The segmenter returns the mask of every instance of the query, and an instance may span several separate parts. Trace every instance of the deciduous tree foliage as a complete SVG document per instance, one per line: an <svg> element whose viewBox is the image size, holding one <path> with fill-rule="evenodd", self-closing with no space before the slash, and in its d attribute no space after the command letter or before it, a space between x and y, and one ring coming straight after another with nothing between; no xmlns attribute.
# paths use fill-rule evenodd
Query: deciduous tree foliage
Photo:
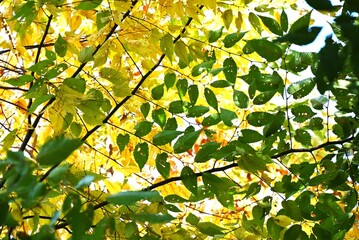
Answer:
<svg viewBox="0 0 359 240"><path fill-rule="evenodd" d="M0 52L0 122L1 126L0 197L0 237L7 239L190 239L319 239L355 239L358 235L358 124L359 30L357 18L359 7L355 0L342 1L342 5L334 6L328 1L308 1L313 10L299 9L294 0L259 1L243 0L234 1L198 0L177 1L163 0L82 0L78 1L56 0L3 0L0 4L1 31ZM298 52L294 46L310 44L322 29L312 25L312 14L317 11L324 16L336 16L332 24L333 35L327 37L325 46L318 52Z"/></svg>

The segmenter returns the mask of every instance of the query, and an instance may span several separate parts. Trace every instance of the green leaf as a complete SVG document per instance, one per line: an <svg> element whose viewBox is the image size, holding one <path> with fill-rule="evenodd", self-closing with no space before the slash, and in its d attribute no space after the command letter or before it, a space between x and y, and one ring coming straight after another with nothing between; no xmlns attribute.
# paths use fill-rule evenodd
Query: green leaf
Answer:
<svg viewBox="0 0 359 240"><path fill-rule="evenodd" d="M161 84L157 86L152 89L151 92L152 98L155 100L159 100L163 97L164 93L164 86L165 85Z"/></svg>
<svg viewBox="0 0 359 240"><path fill-rule="evenodd" d="M140 169L141 171L142 169L146 163L148 159L149 155L149 148L147 143L145 142L143 143L139 143L135 146L134 153L133 151L134 158Z"/></svg>
<svg viewBox="0 0 359 240"><path fill-rule="evenodd" d="M280 17L280 22L281 26L285 33L286 32L288 31L288 18L286 13L283 9Z"/></svg>
<svg viewBox="0 0 359 240"><path fill-rule="evenodd" d="M16 13L10 20L10 21L18 19L17 20L18 22L25 21L25 25L23 27L26 29L36 18L38 14L38 10L35 7L35 2L33 1L28 1L20 7L16 12Z"/></svg>
<svg viewBox="0 0 359 240"><path fill-rule="evenodd" d="M181 134L184 132L172 130L165 130L161 132L160 132L153 137L153 143L158 146L164 145L171 142L173 140Z"/></svg>
<svg viewBox="0 0 359 240"><path fill-rule="evenodd" d="M307 120L312 118L316 113L312 111L312 110L309 106L303 105L298 105L291 109L292 114L296 117L293 120L297 122L301 123Z"/></svg>
<svg viewBox="0 0 359 240"><path fill-rule="evenodd" d="M299 45L305 45L311 43L316 38L318 34L321 30L321 27L313 27L309 29L310 19L311 12L310 12L303 16L293 23L290 29L288 34L278 39L278 41L283 42L281 41L286 41Z"/></svg>
<svg viewBox="0 0 359 240"><path fill-rule="evenodd" d="M131 214L131 219L133 219L139 222L143 222L141 223L147 222L150 224L154 224L167 223L175 219L174 217L168 214L157 214L141 213L137 213L135 214Z"/></svg>
<svg viewBox="0 0 359 240"><path fill-rule="evenodd" d="M271 123L272 122L274 117L270 114L266 112L253 112L247 115L247 120L249 124L253 126L260 127Z"/></svg>
<svg viewBox="0 0 359 240"><path fill-rule="evenodd" d="M33 81L34 79L35 78L31 75L22 75L16 78L12 78L4 81L12 85L13 86L22 86Z"/></svg>
<svg viewBox="0 0 359 240"><path fill-rule="evenodd" d="M186 222L195 226L196 225L200 222L200 219L196 216L190 212L188 216L186 218Z"/></svg>
<svg viewBox="0 0 359 240"><path fill-rule="evenodd" d="M227 109L221 108L220 111L220 115L221 119L225 125L229 126L229 127L233 126L233 120L237 119L237 117L236 113L232 111Z"/></svg>
<svg viewBox="0 0 359 240"><path fill-rule="evenodd" d="M66 78L63 82L63 84L78 92L83 93L85 93L86 87L86 81L84 79L80 78Z"/></svg>
<svg viewBox="0 0 359 240"><path fill-rule="evenodd" d="M310 146L312 145L311 142L311 135L306 131L302 129L297 129L294 136L295 140L306 146Z"/></svg>
<svg viewBox="0 0 359 240"><path fill-rule="evenodd" d="M186 112L186 111L188 107L189 103L181 100L176 100L178 101L172 101L169 106L169 112L174 113L172 114L176 114Z"/></svg>
<svg viewBox="0 0 359 240"><path fill-rule="evenodd" d="M170 34L166 34L161 38L160 43L160 47L163 53L166 54L166 55L171 62L172 62L174 50L174 45L173 38Z"/></svg>
<svg viewBox="0 0 359 240"><path fill-rule="evenodd" d="M84 63L94 60L93 54L95 50L95 47L86 47L82 48L79 54L78 59L81 63Z"/></svg>
<svg viewBox="0 0 359 240"><path fill-rule="evenodd" d="M257 105L261 105L266 103L271 100L277 91L267 91L263 92L256 96L253 100L253 104Z"/></svg>
<svg viewBox="0 0 359 240"><path fill-rule="evenodd" d="M303 220L302 213L301 215L301 210L295 201L291 200L287 200L282 202L283 209L285 210L286 215L294 220L299 221Z"/></svg>
<svg viewBox="0 0 359 240"><path fill-rule="evenodd" d="M6 135L2 141L2 150L5 151L9 150L12 146L16 138L17 132L18 134L18 129L15 129L13 130Z"/></svg>
<svg viewBox="0 0 359 240"><path fill-rule="evenodd" d="M190 85L188 88L188 94L190 99L190 103L194 106L197 101L199 94L198 86L196 85Z"/></svg>
<svg viewBox="0 0 359 240"><path fill-rule="evenodd" d="M176 130L178 127L178 125L175 117L170 118L168 119L164 128L164 130Z"/></svg>
<svg viewBox="0 0 359 240"><path fill-rule="evenodd" d="M230 34L229 34L225 37L223 41L224 45L224 47L229 48L233 47L236 43L242 39L247 32L247 31L245 32L237 33L237 32Z"/></svg>
<svg viewBox="0 0 359 240"><path fill-rule="evenodd" d="M178 94L181 100L182 100L185 95L186 95L188 88L188 81L185 79L179 79L176 84L176 87L178 91Z"/></svg>
<svg viewBox="0 0 359 240"><path fill-rule="evenodd" d="M268 62L273 62L280 58L283 54L283 50L279 46L272 42L265 39L255 39L248 41L246 45L244 46L243 51L245 54L249 54L253 52L254 51L258 53L261 57L265 58Z"/></svg>
<svg viewBox="0 0 359 240"><path fill-rule="evenodd" d="M315 86L315 81L309 78L304 80L303 80L290 84L290 86L288 88L288 93L293 95L294 100L295 99L298 99L306 96L312 91Z"/></svg>
<svg viewBox="0 0 359 240"><path fill-rule="evenodd" d="M213 60L209 60L211 61L206 61L201 63L197 65L192 68L192 76L196 77L200 75L204 72L206 71L210 71L211 70L213 65L216 62Z"/></svg>
<svg viewBox="0 0 359 240"><path fill-rule="evenodd" d="M140 108L140 110L144 117L145 118L147 117L150 111L151 106L150 105L148 102L146 102L142 104Z"/></svg>
<svg viewBox="0 0 359 240"><path fill-rule="evenodd" d="M312 11L311 11L304 15L293 23L289 31L290 32L294 32L302 30L303 28L307 29L309 27L311 15Z"/></svg>
<svg viewBox="0 0 359 240"><path fill-rule="evenodd" d="M205 88L204 92L205 98L208 104L216 110L218 111L218 102L216 97L214 93L211 89L207 88Z"/></svg>
<svg viewBox="0 0 359 240"><path fill-rule="evenodd" d="M179 59L187 65L188 65L189 61L189 52L188 48L185 43L181 40L180 40L175 43L175 45L174 50L176 55L180 58Z"/></svg>
<svg viewBox="0 0 359 240"><path fill-rule="evenodd" d="M224 27L222 25L222 27L216 30L210 30L209 34L208 35L208 39L209 43L215 42L216 41L222 36L222 32Z"/></svg>
<svg viewBox="0 0 359 240"><path fill-rule="evenodd" d="M240 141L246 143L250 143L257 142L263 140L263 136L261 134L254 130L250 129L242 129L241 131L242 137L239 138Z"/></svg>
<svg viewBox="0 0 359 240"><path fill-rule="evenodd" d="M189 108L187 113L187 117L199 117L203 115L209 111L209 107L203 106L193 106Z"/></svg>
<svg viewBox="0 0 359 240"><path fill-rule="evenodd" d="M75 188L78 189L82 188L87 187L92 183L95 178L95 176L91 175L87 175L85 176L76 184Z"/></svg>
<svg viewBox="0 0 359 240"><path fill-rule="evenodd" d="M157 155L155 160L156 162L156 168L159 173L166 179L169 177L170 171L170 163L168 162L167 161L168 156L167 153L161 153Z"/></svg>
<svg viewBox="0 0 359 240"><path fill-rule="evenodd" d="M253 28L260 34L261 34L262 30L261 24L259 19L258 16L251 12L250 11L248 18L249 21Z"/></svg>
<svg viewBox="0 0 359 240"><path fill-rule="evenodd" d="M178 138L178 139L173 146L174 152L177 153L181 153L186 151L192 148L194 144L198 138L201 132L201 130L198 130L198 131L186 133L182 136Z"/></svg>
<svg viewBox="0 0 359 240"><path fill-rule="evenodd" d="M186 166L182 169L181 174L181 180L182 182L189 191L195 195L197 195L197 191L198 187L197 177L193 170L190 167Z"/></svg>
<svg viewBox="0 0 359 240"><path fill-rule="evenodd" d="M96 8L101 5L102 1L103 0L84 0L80 2L75 8L75 9L80 10L92 10Z"/></svg>
<svg viewBox="0 0 359 240"><path fill-rule="evenodd" d="M79 137L82 131L82 125L78 123L74 122L72 124L71 122L70 129L70 130L74 137L77 137L75 138Z"/></svg>
<svg viewBox="0 0 359 240"><path fill-rule="evenodd" d="M106 26L110 21L112 17L111 12L112 11L106 10L105 11L101 11L97 12L96 17L96 25L98 30L99 30Z"/></svg>
<svg viewBox="0 0 359 240"><path fill-rule="evenodd" d="M315 118L311 118L309 123L308 126L311 130L322 130L324 126L323 121L323 119L319 117L313 117Z"/></svg>
<svg viewBox="0 0 359 240"><path fill-rule="evenodd" d="M231 82L231 83L235 84L236 79L237 75L237 72L238 68L234 60L230 57L225 59L223 65L223 71L227 81Z"/></svg>
<svg viewBox="0 0 359 240"><path fill-rule="evenodd" d="M82 145L82 141L78 139L69 139L62 137L57 137L59 138L54 138L48 141L41 147L37 156L36 157L36 161L41 165L46 166L50 166L55 165L60 163L68 157L74 151Z"/></svg>
<svg viewBox="0 0 359 240"><path fill-rule="evenodd" d="M251 154L247 154L245 153L241 155L237 162L239 167L252 173L257 173L257 171L268 171L266 164L272 163L271 162L270 158L265 156L261 157L257 155Z"/></svg>
<svg viewBox="0 0 359 240"><path fill-rule="evenodd" d="M125 133L127 134L118 134L117 139L116 137L116 142L121 152L124 151L124 150L128 144L130 140L130 138L129 134Z"/></svg>
<svg viewBox="0 0 359 240"><path fill-rule="evenodd" d="M307 234L303 231L302 230L300 225L293 225L285 232L283 240L284 239L294 239L309 240L309 238Z"/></svg>
<svg viewBox="0 0 359 240"><path fill-rule="evenodd" d="M265 26L273 33L277 35L282 36L283 34L283 32L280 25L279 24L275 19L269 17L263 16L259 16Z"/></svg>
<svg viewBox="0 0 359 240"><path fill-rule="evenodd" d="M49 60L43 60L41 61L36 63L27 69L34 72L40 75L45 74L50 67L54 65L54 62Z"/></svg>
<svg viewBox="0 0 359 240"><path fill-rule="evenodd" d="M280 238L280 234L283 229L283 227L279 226L273 218L269 218L267 221L267 229L269 234L273 240L279 240Z"/></svg>
<svg viewBox="0 0 359 240"><path fill-rule="evenodd" d="M159 125L162 129L165 127L166 121L166 115L164 109L161 108L153 111L152 112L152 117L153 121Z"/></svg>
<svg viewBox="0 0 359 240"><path fill-rule="evenodd" d="M176 79L176 75L173 73L167 73L164 78L165 85L167 89L167 90L173 86L174 86Z"/></svg>
<svg viewBox="0 0 359 240"><path fill-rule="evenodd" d="M255 182L251 183L248 187L248 188L246 192L245 198L248 198L254 196L259 193L261 189L261 185L259 183Z"/></svg>
<svg viewBox="0 0 359 240"><path fill-rule="evenodd" d="M225 233L221 232L225 230L225 229L218 226L210 222L199 222L196 226L201 233L211 236L219 235L223 235Z"/></svg>
<svg viewBox="0 0 359 240"><path fill-rule="evenodd" d="M115 69L108 67L102 67L100 71L100 76L105 79L110 81L112 83L116 85L121 83L121 82L126 80L122 75L120 72Z"/></svg>
<svg viewBox="0 0 359 240"><path fill-rule="evenodd" d="M200 150L197 153L194 159L195 162L202 163L206 162L212 158L211 155L212 153L216 152L219 147L220 147L220 143L216 142L207 142L206 144L202 145Z"/></svg>
<svg viewBox="0 0 359 240"><path fill-rule="evenodd" d="M203 119L205 120L202 121L202 125L205 126L210 126L218 124L221 120L220 114L218 113L214 113L216 114L211 114L211 115Z"/></svg>
<svg viewBox="0 0 359 240"><path fill-rule="evenodd" d="M175 194L169 194L171 195L167 195L164 199L165 199L165 201L172 203L183 203L189 201Z"/></svg>
<svg viewBox="0 0 359 240"><path fill-rule="evenodd" d="M146 200L152 202L159 202L163 199L157 191L123 191L116 194L111 195L107 197L107 201L113 204L118 205L132 205L141 200Z"/></svg>
<svg viewBox="0 0 359 240"><path fill-rule="evenodd" d="M244 92L238 90L234 90L233 93L233 100L236 106L243 109L248 107L249 98L248 97Z"/></svg>
<svg viewBox="0 0 359 240"><path fill-rule="evenodd" d="M47 94L40 96L34 99L36 100L32 103L32 104L30 108L28 110L28 114L32 114L36 109L38 106L47 101L55 97L54 95L50 94Z"/></svg>
<svg viewBox="0 0 359 240"><path fill-rule="evenodd" d="M229 87L234 85L226 80L218 80L213 82L210 85L215 88L224 88Z"/></svg>
<svg viewBox="0 0 359 240"><path fill-rule="evenodd" d="M141 137L142 137L150 133L152 129L152 122L147 121L143 121L138 123L137 123L134 128L136 130L135 135Z"/></svg>

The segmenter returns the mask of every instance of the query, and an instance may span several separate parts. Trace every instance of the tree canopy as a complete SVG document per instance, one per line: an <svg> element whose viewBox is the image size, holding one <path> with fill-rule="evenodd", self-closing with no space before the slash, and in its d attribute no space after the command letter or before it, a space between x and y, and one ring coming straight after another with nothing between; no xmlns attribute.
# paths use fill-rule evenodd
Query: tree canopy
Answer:
<svg viewBox="0 0 359 240"><path fill-rule="evenodd" d="M359 3L355 0L346 0L335 6L328 0L307 0L308 8L294 0L261 1L257 0L222 1L216 0L78 0L1 0L0 5L0 142L0 237L6 239L284 239L355 239L359 234L358 194L359 168L358 142L359 84L359 27L358 23ZM327 37L323 49L300 52L297 47L309 44L315 40L322 28L313 24L313 12L330 19L329 24L333 33Z"/></svg>

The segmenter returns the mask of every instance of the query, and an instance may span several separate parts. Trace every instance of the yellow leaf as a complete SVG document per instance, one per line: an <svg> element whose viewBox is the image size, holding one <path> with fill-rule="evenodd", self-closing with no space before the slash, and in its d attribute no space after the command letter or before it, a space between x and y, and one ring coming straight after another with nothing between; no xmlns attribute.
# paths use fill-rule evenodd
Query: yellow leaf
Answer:
<svg viewBox="0 0 359 240"><path fill-rule="evenodd" d="M189 52L187 47L185 43L181 40L175 44L175 53L180 59L182 61L187 64L189 63Z"/></svg>
<svg viewBox="0 0 359 240"><path fill-rule="evenodd" d="M233 19L233 14L232 10L228 9L224 11L222 15L222 19L227 30L228 29L229 29L231 23Z"/></svg>
<svg viewBox="0 0 359 240"><path fill-rule="evenodd" d="M216 12L217 2L216 0L205 0L201 3L209 9L214 10L212 11Z"/></svg>
<svg viewBox="0 0 359 240"><path fill-rule="evenodd" d="M238 11L238 15L236 19L235 20L235 24L238 32L240 32L242 26L243 20L243 19L242 15L240 11Z"/></svg>

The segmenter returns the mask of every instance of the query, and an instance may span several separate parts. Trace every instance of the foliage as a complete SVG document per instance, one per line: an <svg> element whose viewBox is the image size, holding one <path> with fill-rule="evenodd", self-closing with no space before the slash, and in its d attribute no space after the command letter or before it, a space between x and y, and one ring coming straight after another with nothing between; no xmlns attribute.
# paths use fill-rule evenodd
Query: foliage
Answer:
<svg viewBox="0 0 359 240"><path fill-rule="evenodd" d="M236 1L197 0L179 1L157 0L84 1L48 0L3 0L0 4L1 17L0 68L0 122L1 126L0 197L0 236L5 239L203 239L207 238L248 239L354 239L358 234L358 133L359 96L358 91L359 64L358 49L359 33L358 20L359 4L354 0L345 0L342 6L334 6L327 0L307 1L314 9L309 11L298 8L295 0L258 1L254 0ZM324 47L318 52L299 52L293 46L310 44L322 29L311 25L313 11L336 18L331 25L336 37L328 36Z"/></svg>

